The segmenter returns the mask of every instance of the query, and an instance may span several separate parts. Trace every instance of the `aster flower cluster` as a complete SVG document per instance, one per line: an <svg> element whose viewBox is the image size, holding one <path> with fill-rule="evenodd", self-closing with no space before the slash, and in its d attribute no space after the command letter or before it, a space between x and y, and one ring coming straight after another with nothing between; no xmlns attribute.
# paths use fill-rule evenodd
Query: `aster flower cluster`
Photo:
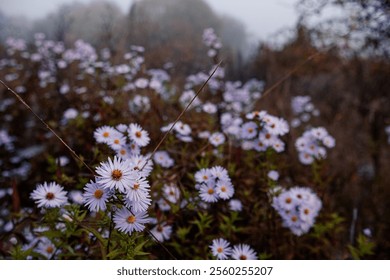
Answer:
<svg viewBox="0 0 390 280"><path fill-rule="evenodd" d="M199 191L199 195L202 201L209 203L213 203L219 201L220 199L225 200L232 198L234 191L234 187L226 169L220 166L216 166L211 168L206 169L206 168L200 170L195 173L195 179L196 183L195 188Z"/></svg>
<svg viewBox="0 0 390 280"><path fill-rule="evenodd" d="M96 170L97 175L94 182L92 180L85 188L85 203L91 211L105 210L107 200L111 198L115 200L119 199L122 205L115 213L113 218L116 228L120 231L131 234L134 231L141 231L145 228L144 224L148 222L148 218L147 210L151 203L150 194L150 186L146 178L147 178L152 170L152 164L147 157L136 155L125 160L115 157L112 161L110 157L107 162L103 162Z"/></svg>
<svg viewBox="0 0 390 280"><path fill-rule="evenodd" d="M330 135L326 129L322 127L312 128L304 132L302 136L297 139L295 143L296 148L299 154L299 159L302 164L308 165L312 163L317 159L318 160L326 158L327 154L326 148L331 148L335 147L335 139Z"/></svg>
<svg viewBox="0 0 390 280"><path fill-rule="evenodd" d="M217 56L219 50L221 49L222 45L221 41L215 33L214 29L212 28L206 28L203 32L203 41L206 46L209 47L208 55L209 57L213 57Z"/></svg>
<svg viewBox="0 0 390 280"><path fill-rule="evenodd" d="M171 208L171 204L177 204L180 202L181 194L179 187L174 183L167 183L163 185L161 193L162 197L161 198L157 200L157 206L158 204L160 210L163 211L169 211ZM183 200L183 205L185 204Z"/></svg>
<svg viewBox="0 0 390 280"><path fill-rule="evenodd" d="M151 203L150 194L149 195L150 187L147 178L152 170L152 163L149 158L140 154L140 148L145 146L149 143L150 139L147 131L137 124L133 124L127 125L121 124L115 127L105 126L97 128L94 133L94 137L98 143L107 143L117 154L112 161L110 157L107 162L102 162L96 169L97 176L86 185L84 191L84 204L88 206L89 210L94 212L107 210L107 201L113 201L120 202L120 207L115 213L113 219L116 228L120 231L131 234L134 231L141 231L145 228L144 224L148 222L148 218L147 210Z"/></svg>
<svg viewBox="0 0 390 280"><path fill-rule="evenodd" d="M241 81L230 82L232 81L227 81L225 84L225 89L223 95L223 106L226 112L230 112L237 116L243 113L248 113L253 110L253 106L257 100L261 97L264 87L264 82L254 79L252 79L243 84Z"/></svg>
<svg viewBox="0 0 390 280"><path fill-rule="evenodd" d="M190 126L180 121L178 121L173 128L173 130L172 130L175 134L177 139L178 139L183 142L192 142L193 140L192 135L191 137L192 130ZM160 131L165 132L169 131L174 123L170 123L167 125L162 127Z"/></svg>
<svg viewBox="0 0 390 280"><path fill-rule="evenodd" d="M149 133L139 125L133 123L127 126L123 124L117 125L115 128L110 126L103 126L96 129L94 133L95 140L99 143L104 143L106 144L115 151L117 156L123 159L128 159L132 156L140 154L140 148L146 146L150 141Z"/></svg>
<svg viewBox="0 0 390 280"><path fill-rule="evenodd" d="M322 202L314 192L309 187L294 187L288 190L283 190L279 195L274 197L272 205L282 218L284 226L290 229L292 233L298 236L308 232L315 222L315 220L322 206Z"/></svg>
<svg viewBox="0 0 390 280"><path fill-rule="evenodd" d="M149 191L150 186L146 178L150 173L152 169L150 164L148 158L140 156L133 156L125 160L115 157L112 161L110 157L107 162L102 162L96 169L97 177L85 186L84 199L84 203L92 211L106 210L106 204L110 199L121 202L121 207L115 212L114 217L115 227L119 230L130 234L134 231L142 231L147 223L147 210L151 202Z"/></svg>
<svg viewBox="0 0 390 280"><path fill-rule="evenodd" d="M149 111L151 106L150 103L150 98L147 96L137 94L134 97L130 102L129 100L129 107L130 111L134 113L147 112Z"/></svg>
<svg viewBox="0 0 390 280"><path fill-rule="evenodd" d="M157 151L153 156L153 158L154 162L164 168L169 168L173 167L174 163L174 161L170 156L167 151Z"/></svg>
<svg viewBox="0 0 390 280"><path fill-rule="evenodd" d="M249 245L245 244L239 244L232 247L231 246L230 242L222 238L218 238L213 240L211 245L209 246L211 250L212 255L219 260L225 260L230 258L234 260L257 260L257 254Z"/></svg>
<svg viewBox="0 0 390 280"><path fill-rule="evenodd" d="M283 141L278 137L285 135L289 131L289 127L287 123L284 119L273 116L269 114L265 111L254 111L246 115L247 121L241 125L240 135L242 140L242 147L247 150L253 149L260 152L265 152L269 147L279 153L284 151L285 145Z"/></svg>
<svg viewBox="0 0 390 280"><path fill-rule="evenodd" d="M310 120L312 116L318 117L320 114L319 110L315 107L311 100L310 96L304 95L306 96L296 96L292 98L291 102L291 106L293 113L296 116L292 119L291 123L291 127L299 127L302 123L306 123Z"/></svg>
<svg viewBox="0 0 390 280"><path fill-rule="evenodd" d="M9 135L8 131L4 129L0 129L0 147L2 147L2 146L8 151L13 151L14 147L14 146L13 142L15 141L15 137Z"/></svg>

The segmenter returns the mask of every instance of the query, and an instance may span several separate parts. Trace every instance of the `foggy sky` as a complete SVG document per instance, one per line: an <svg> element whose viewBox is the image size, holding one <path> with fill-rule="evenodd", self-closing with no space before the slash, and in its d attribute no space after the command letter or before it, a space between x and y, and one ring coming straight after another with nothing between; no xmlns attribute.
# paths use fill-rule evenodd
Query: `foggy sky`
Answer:
<svg viewBox="0 0 390 280"><path fill-rule="evenodd" d="M266 40L270 39L271 35L283 28L293 27L298 19L294 9L294 3L298 0L205 0L217 14L225 14L238 19L245 24L248 33L257 39ZM5 14L15 16L20 15L32 19L36 19L44 17L47 13L54 12L59 5L65 3L72 3L76 0L0 0L0 8ZM134 0L109 0L115 3L126 13ZM88 3L95 0L79 0L76 2Z"/></svg>

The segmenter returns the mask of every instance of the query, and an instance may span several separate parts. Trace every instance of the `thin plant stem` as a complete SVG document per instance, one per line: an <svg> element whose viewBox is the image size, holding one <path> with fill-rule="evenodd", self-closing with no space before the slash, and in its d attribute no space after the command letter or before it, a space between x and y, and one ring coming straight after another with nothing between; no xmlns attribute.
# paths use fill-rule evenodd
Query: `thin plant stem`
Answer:
<svg viewBox="0 0 390 280"><path fill-rule="evenodd" d="M46 122L36 113L34 111L24 100L21 96L12 89L5 84L1 79L0 83L18 99L35 117L61 142L70 152L73 156L83 164L93 175L95 174L93 170L89 167L81 157L77 155L75 151L58 135L50 125Z"/></svg>

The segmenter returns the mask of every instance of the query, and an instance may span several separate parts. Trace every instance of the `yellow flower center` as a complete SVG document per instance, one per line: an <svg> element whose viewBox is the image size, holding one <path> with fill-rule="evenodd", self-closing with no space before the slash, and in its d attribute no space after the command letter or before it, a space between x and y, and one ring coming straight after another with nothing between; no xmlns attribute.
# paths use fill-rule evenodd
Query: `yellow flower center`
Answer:
<svg viewBox="0 0 390 280"><path fill-rule="evenodd" d="M55 198L55 196L52 192L48 192L46 195L46 199L49 200L51 200Z"/></svg>
<svg viewBox="0 0 390 280"><path fill-rule="evenodd" d="M108 133L110 132L104 132L103 135L103 137L108 138L110 134Z"/></svg>
<svg viewBox="0 0 390 280"><path fill-rule="evenodd" d="M135 135L137 138L141 138L142 134L140 131L136 131Z"/></svg>
<svg viewBox="0 0 390 280"><path fill-rule="evenodd" d="M208 194L212 195L214 192L214 190L212 189L208 189L207 193L208 191Z"/></svg>
<svg viewBox="0 0 390 280"><path fill-rule="evenodd" d="M94 193L94 197L98 199L101 199L103 195L103 191L101 189L97 189Z"/></svg>
<svg viewBox="0 0 390 280"><path fill-rule="evenodd" d="M218 247L217 250L218 253L222 253L223 252L223 248L222 247Z"/></svg>
<svg viewBox="0 0 390 280"><path fill-rule="evenodd" d="M285 201L288 205L289 204L292 202L292 199L288 197L288 198L285 199Z"/></svg>
<svg viewBox="0 0 390 280"><path fill-rule="evenodd" d="M222 192L226 192L227 190L225 186L222 186L221 189Z"/></svg>
<svg viewBox="0 0 390 280"><path fill-rule="evenodd" d="M132 224L136 221L136 217L132 215L131 215L127 218L127 222L131 224Z"/></svg>
<svg viewBox="0 0 390 280"><path fill-rule="evenodd" d="M118 181L120 180L123 174L122 174L121 170L115 169L114 171L113 169L111 176L113 180Z"/></svg>
<svg viewBox="0 0 390 280"><path fill-rule="evenodd" d="M54 252L54 248L52 246L48 246L46 249L46 252L50 254Z"/></svg>
<svg viewBox="0 0 390 280"><path fill-rule="evenodd" d="M135 190L138 190L140 186L138 183L135 183L133 187Z"/></svg>
<svg viewBox="0 0 390 280"><path fill-rule="evenodd" d="M120 143L119 139L115 139L114 142L115 144L119 144Z"/></svg>
<svg viewBox="0 0 390 280"><path fill-rule="evenodd" d="M293 222L297 222L298 221L298 217L294 215L294 216L291 217L291 221Z"/></svg>

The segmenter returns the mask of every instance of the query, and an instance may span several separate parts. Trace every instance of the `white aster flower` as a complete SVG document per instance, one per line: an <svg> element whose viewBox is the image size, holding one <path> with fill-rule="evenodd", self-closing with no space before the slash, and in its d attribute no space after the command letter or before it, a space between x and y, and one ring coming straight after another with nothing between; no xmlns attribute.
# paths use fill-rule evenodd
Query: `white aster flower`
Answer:
<svg viewBox="0 0 390 280"><path fill-rule="evenodd" d="M209 138L209 142L215 147L217 147L225 143L225 138L224 134L223 134L219 132L214 132L216 133L211 134Z"/></svg>
<svg viewBox="0 0 390 280"><path fill-rule="evenodd" d="M182 123L184 122L178 121L175 125L174 130L179 134L183 136L189 136L191 133L191 127L187 124Z"/></svg>
<svg viewBox="0 0 390 280"><path fill-rule="evenodd" d="M227 171L226 169L220 166L215 166L210 169L210 171L211 175L215 178L219 180L226 181L231 181Z"/></svg>
<svg viewBox="0 0 390 280"><path fill-rule="evenodd" d="M234 192L234 188L230 181L227 181L219 180L216 185L216 189L215 189L217 193L220 198L225 200L229 199L233 196Z"/></svg>
<svg viewBox="0 0 390 280"><path fill-rule="evenodd" d="M229 202L229 209L232 211L241 211L242 209L242 204L240 200L236 199L231 199Z"/></svg>
<svg viewBox="0 0 390 280"><path fill-rule="evenodd" d="M43 255L48 259L51 259L55 252L56 252L56 248L55 246L48 238L44 237L39 239L37 247L35 250L39 253Z"/></svg>
<svg viewBox="0 0 390 280"><path fill-rule="evenodd" d="M67 198L67 192L63 190L63 187L54 182L49 183L45 182L42 184L38 184L36 189L31 193L31 197L39 207L50 208L60 207L67 203L68 199Z"/></svg>
<svg viewBox="0 0 390 280"><path fill-rule="evenodd" d="M150 186L145 178L141 177L139 177L131 184L129 186L126 190L126 197L131 201L140 201L144 200L149 197L149 192Z"/></svg>
<svg viewBox="0 0 390 280"><path fill-rule="evenodd" d="M217 112L217 106L215 104L208 102L206 103L202 106L202 108L204 112L209 114L213 114Z"/></svg>
<svg viewBox="0 0 390 280"><path fill-rule="evenodd" d="M111 190L116 189L123 193L129 188L129 186L133 184L137 178L137 174L130 166L127 161L123 161L115 156L113 161L109 157L107 162L103 162L100 166L96 168L96 173L98 174L99 182L103 187Z"/></svg>
<svg viewBox="0 0 390 280"><path fill-rule="evenodd" d="M109 138L107 142L107 143L113 150L117 151L121 149L122 147L126 145L126 139L122 134L118 132L118 133L110 137Z"/></svg>
<svg viewBox="0 0 390 280"><path fill-rule="evenodd" d="M274 181L277 181L279 177L279 173L278 172L274 170L270 170L267 175L268 177L269 178Z"/></svg>
<svg viewBox="0 0 390 280"><path fill-rule="evenodd" d="M196 182L201 183L205 183L211 179L212 177L212 175L209 169L203 168L195 173L195 178Z"/></svg>
<svg viewBox="0 0 390 280"><path fill-rule="evenodd" d="M100 184L91 180L90 183L87 183L84 189L84 204L88 207L90 211L95 212L102 210L102 211L106 210L106 203L108 199L111 195L111 191L109 189L105 188Z"/></svg>
<svg viewBox="0 0 390 280"><path fill-rule="evenodd" d="M150 141L149 135L148 132L143 129L142 128L140 125L136 124L130 124L128 131L129 136L131 140L141 147L143 147L147 145Z"/></svg>
<svg viewBox="0 0 390 280"><path fill-rule="evenodd" d="M129 200L127 196L124 201L125 205L128 209L130 209L135 212L142 212L147 211L147 210L151 204L152 200L150 198L149 193L146 197L141 200L136 201L130 200Z"/></svg>
<svg viewBox="0 0 390 280"><path fill-rule="evenodd" d="M251 121L243 124L241 130L241 138L244 139L253 139L257 134L257 125L255 122Z"/></svg>
<svg viewBox="0 0 390 280"><path fill-rule="evenodd" d="M218 201L219 197L216 191L214 184L211 182L210 182L206 184L202 184L199 191L199 195L202 200L209 203L213 203Z"/></svg>
<svg viewBox="0 0 390 280"><path fill-rule="evenodd" d="M170 185L164 185L162 189L165 199L172 203L177 203L180 197L180 190L177 186L173 184L168 184Z"/></svg>
<svg viewBox="0 0 390 280"><path fill-rule="evenodd" d="M99 143L108 143L109 139L119 133L118 131L113 128L109 126L103 126L98 128L97 128L94 133L95 140Z"/></svg>
<svg viewBox="0 0 390 280"><path fill-rule="evenodd" d="M131 211L124 207L118 210L117 210L115 214L114 215L113 220L115 224L115 228L122 232L130 234L134 231L140 232L144 230L145 226L144 224L148 223L149 222L147 216L148 216L147 212L131 212Z"/></svg>
<svg viewBox="0 0 390 280"><path fill-rule="evenodd" d="M158 151L154 154L153 159L157 164L162 166L164 168L169 168L173 166L174 165L174 161L169 155L166 151Z"/></svg>
<svg viewBox="0 0 390 280"><path fill-rule="evenodd" d="M172 232L172 226L166 224L168 223L164 222L163 223L156 225L151 231L154 236L161 242L166 241L164 240L169 240Z"/></svg>
<svg viewBox="0 0 390 280"><path fill-rule="evenodd" d="M151 172L153 168L153 162L154 161L150 160L149 156L137 155L132 155L126 162L130 167L133 170L141 176L146 178L147 177L148 177Z"/></svg>
<svg viewBox="0 0 390 280"><path fill-rule="evenodd" d="M232 253L232 249L229 242L222 238L218 238L220 239L215 239L213 240L211 245L210 246L213 256L220 260L224 260L229 258L229 257Z"/></svg>
<svg viewBox="0 0 390 280"><path fill-rule="evenodd" d="M256 260L257 258L256 253L249 245L245 244L238 244L240 245L235 245L233 248L231 258L237 260Z"/></svg>

